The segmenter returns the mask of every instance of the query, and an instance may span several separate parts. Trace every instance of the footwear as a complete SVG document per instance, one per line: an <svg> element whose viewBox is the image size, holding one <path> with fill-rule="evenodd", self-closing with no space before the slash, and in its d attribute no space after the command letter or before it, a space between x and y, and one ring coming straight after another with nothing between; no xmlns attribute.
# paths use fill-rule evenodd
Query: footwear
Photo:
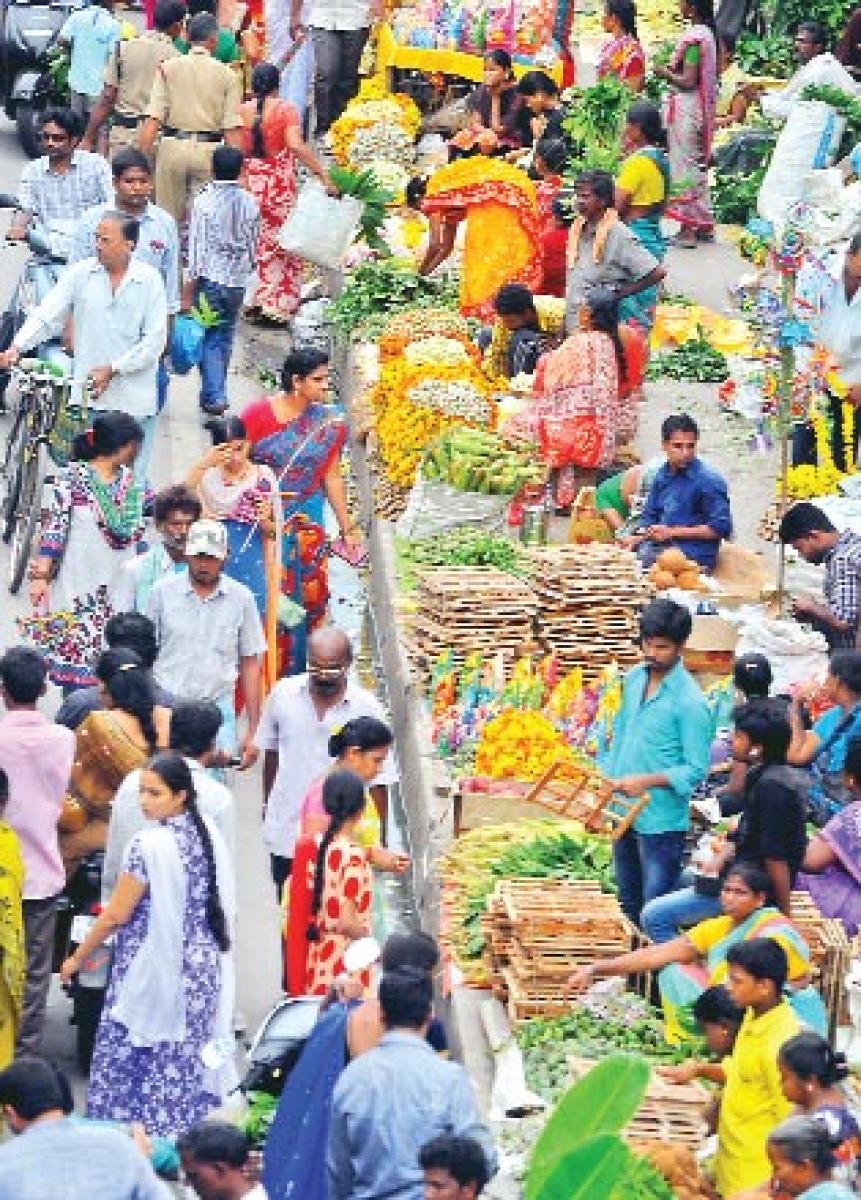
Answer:
<svg viewBox="0 0 861 1200"><path fill-rule="evenodd" d="M220 416L224 414L229 407L229 402L224 402L220 404L208 405L200 404L200 411L207 416Z"/></svg>
<svg viewBox="0 0 861 1200"><path fill-rule="evenodd" d="M692 232L687 234L680 232L671 239L671 245L677 248L688 249L693 249L697 248L698 242L696 234Z"/></svg>

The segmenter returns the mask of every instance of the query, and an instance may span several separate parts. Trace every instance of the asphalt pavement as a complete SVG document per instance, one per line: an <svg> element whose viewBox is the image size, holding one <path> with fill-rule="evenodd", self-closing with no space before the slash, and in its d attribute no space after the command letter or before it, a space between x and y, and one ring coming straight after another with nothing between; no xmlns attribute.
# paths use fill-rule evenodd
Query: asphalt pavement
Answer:
<svg viewBox="0 0 861 1200"><path fill-rule="evenodd" d="M247 773L235 773L232 783L237 809L237 865L239 908L239 922L237 942L237 976L238 1008L250 1037L280 993L280 921L260 833L261 795L259 768ZM208 440L199 421L194 376L173 380L167 408L160 418L152 471L155 488L181 480L191 464L205 450ZM69 1025L70 1003L54 979L50 997L43 1051L69 1071L80 1094L85 1083L74 1061L74 1029ZM8 549L0 543L0 647L17 642L14 620L27 610L25 588L17 598L8 595ZM26 160L20 148L12 125L0 115L0 192L17 192L20 170ZM4 308L26 256L19 247L6 247L0 241L0 304ZM231 374L229 390L235 409L260 392L258 381L240 374L238 369ZM59 701L55 689L46 701L46 710L53 711ZM9 216L0 213L0 232L5 230ZM6 421L0 417L0 439L5 435ZM244 357L240 349L235 365L241 368ZM279 347L270 345L270 358Z"/></svg>

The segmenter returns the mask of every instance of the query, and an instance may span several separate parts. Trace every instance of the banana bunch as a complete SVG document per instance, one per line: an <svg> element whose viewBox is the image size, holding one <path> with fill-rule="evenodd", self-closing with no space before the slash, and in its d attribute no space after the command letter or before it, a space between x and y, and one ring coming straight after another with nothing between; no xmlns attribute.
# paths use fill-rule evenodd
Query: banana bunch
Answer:
<svg viewBox="0 0 861 1200"><path fill-rule="evenodd" d="M498 435L477 429L455 427L446 432L430 445L423 463L422 471L424 479L446 483L459 491L495 495L515 495L526 483L538 483L544 481L545 471L529 451L515 449Z"/></svg>

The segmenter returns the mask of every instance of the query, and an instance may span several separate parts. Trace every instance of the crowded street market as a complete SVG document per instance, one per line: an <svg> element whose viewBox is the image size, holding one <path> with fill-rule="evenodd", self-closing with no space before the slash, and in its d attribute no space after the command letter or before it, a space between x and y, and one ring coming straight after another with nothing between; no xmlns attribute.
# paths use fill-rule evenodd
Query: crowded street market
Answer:
<svg viewBox="0 0 861 1200"><path fill-rule="evenodd" d="M0 1200L795 1200L847 1200L861 1191L861 9L839 0L555 0L54 0L9 0L0 14L0 195L5 267L0 309Z"/></svg>

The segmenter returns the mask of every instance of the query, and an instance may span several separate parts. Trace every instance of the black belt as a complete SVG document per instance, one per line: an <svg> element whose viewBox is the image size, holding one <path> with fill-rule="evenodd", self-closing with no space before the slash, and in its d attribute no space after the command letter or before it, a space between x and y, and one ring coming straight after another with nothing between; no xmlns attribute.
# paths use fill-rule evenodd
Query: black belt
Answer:
<svg viewBox="0 0 861 1200"><path fill-rule="evenodd" d="M111 117L111 125L129 129L137 128L141 118L133 116L125 116L114 112Z"/></svg>
<svg viewBox="0 0 861 1200"><path fill-rule="evenodd" d="M222 133L180 130L169 126L164 126L163 131L164 136L177 139L197 140L205 142L215 143L219 143L223 140Z"/></svg>

